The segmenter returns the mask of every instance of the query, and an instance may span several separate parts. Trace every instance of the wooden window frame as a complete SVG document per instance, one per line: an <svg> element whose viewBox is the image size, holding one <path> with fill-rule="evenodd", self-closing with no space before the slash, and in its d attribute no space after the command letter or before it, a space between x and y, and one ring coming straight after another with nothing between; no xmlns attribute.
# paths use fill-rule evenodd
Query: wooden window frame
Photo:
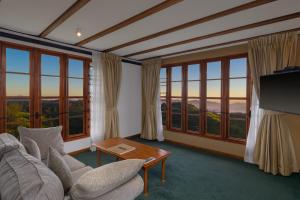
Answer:
<svg viewBox="0 0 300 200"><path fill-rule="evenodd" d="M246 139L229 137L229 100L235 99L229 96L229 64L231 59L243 58L247 58L247 75L246 79L247 85L246 97L242 99L246 101L246 129L249 129L250 120L251 90L251 82L249 66L247 53L232 55L214 58L204 59L181 63L176 63L162 66L162 68L166 68L167 74L167 92L166 96L160 96L166 99L167 107L167 116L165 130L186 134L209 138L212 139L220 140L234 143L245 144ZM187 89L188 84L187 75L188 66L193 64L199 64L200 66L200 103L200 128L199 132L191 131L187 128L188 124L187 103L188 99L192 99L188 96ZM221 112L220 135L216 135L207 133L206 128L206 103L207 99L221 99ZM221 61L221 79L217 79L221 81L221 97L213 98L215 97L207 97L206 88L207 90L207 62ZM182 97L175 97L171 96L171 67L182 66ZM175 129L171 127L171 119L172 115L171 100L173 98L182 98L182 124L181 129ZM246 132L245 138L247 138L247 130Z"/></svg>
<svg viewBox="0 0 300 200"><path fill-rule="evenodd" d="M22 98L30 100L29 110L30 114L30 127L35 128L41 127L41 99L59 99L59 124L63 126L62 134L64 141L70 141L88 137L90 136L90 101L89 84L90 76L89 72L91 59L86 57L64 53L23 45L8 42L0 41L0 112L0 131L1 133L5 132L6 126L6 100L9 99L21 98L19 97L6 97L6 48L12 48L29 51L30 55L30 69L29 73L30 79L30 90L29 97L20 97ZM83 123L83 133L68 135L67 130L68 121L66 115L68 115L67 108L68 93L67 89L68 85L67 68L67 62L69 58L73 59L82 60L84 64L83 75L83 96L79 97L83 99L84 112L83 115L84 122ZM59 97L41 97L41 56L42 54L60 57L60 88Z"/></svg>

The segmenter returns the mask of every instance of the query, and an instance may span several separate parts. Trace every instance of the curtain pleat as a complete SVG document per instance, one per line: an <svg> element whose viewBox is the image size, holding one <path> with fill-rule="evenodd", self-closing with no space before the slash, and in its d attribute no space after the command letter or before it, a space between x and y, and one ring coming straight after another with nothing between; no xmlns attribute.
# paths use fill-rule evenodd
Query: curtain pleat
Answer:
<svg viewBox="0 0 300 200"><path fill-rule="evenodd" d="M293 172L298 172L298 168L291 133L287 126L285 121L284 121L281 113L270 111L264 111L257 135L253 158L254 162L260 166L258 167L266 172L274 174L280 174L285 176L289 175ZM260 38L250 41L248 45L249 59L249 64L255 90L258 97L260 97L260 76L271 74L276 70L280 70L287 66L294 66L296 62L297 34L296 32L290 32L288 33L278 34Z"/></svg>
<svg viewBox="0 0 300 200"><path fill-rule="evenodd" d="M159 77L161 64L161 60L159 59L155 59L153 60L145 61L142 66L142 127L141 138L147 139L150 140L155 140L157 137L158 124L157 123L157 110L156 112L157 104L157 99L159 88L159 84L160 82Z"/></svg>
<svg viewBox="0 0 300 200"><path fill-rule="evenodd" d="M106 107L105 105L106 110L105 115L105 139L109 138L118 137L119 135L119 118L117 106L120 90L121 75L122 71L121 58L115 55L106 53L101 54L103 69L104 88L105 102Z"/></svg>

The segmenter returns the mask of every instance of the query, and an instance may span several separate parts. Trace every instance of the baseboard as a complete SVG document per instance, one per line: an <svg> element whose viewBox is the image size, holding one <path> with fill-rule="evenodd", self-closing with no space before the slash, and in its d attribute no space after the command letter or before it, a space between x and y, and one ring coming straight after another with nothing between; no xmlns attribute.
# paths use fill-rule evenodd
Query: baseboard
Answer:
<svg viewBox="0 0 300 200"><path fill-rule="evenodd" d="M129 136L125 137L125 139L129 139L139 137L141 133L139 133Z"/></svg>
<svg viewBox="0 0 300 200"><path fill-rule="evenodd" d="M77 154L83 153L89 151L90 151L90 147L86 147L88 148L85 148L75 151L68 153L69 155L74 156L79 155Z"/></svg>
<svg viewBox="0 0 300 200"><path fill-rule="evenodd" d="M193 149L198 151L205 152L206 152L217 155L231 158L240 160L244 160L244 158L236 155L229 154L227 153L214 150L210 150L210 149L203 148L196 146L175 141L167 139L164 140L169 143L170 143L187 148Z"/></svg>

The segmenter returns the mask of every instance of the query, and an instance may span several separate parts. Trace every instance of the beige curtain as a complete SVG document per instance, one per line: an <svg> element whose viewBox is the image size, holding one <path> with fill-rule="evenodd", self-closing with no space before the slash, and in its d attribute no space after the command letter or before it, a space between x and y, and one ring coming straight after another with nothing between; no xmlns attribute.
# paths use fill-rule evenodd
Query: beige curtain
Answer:
<svg viewBox="0 0 300 200"><path fill-rule="evenodd" d="M157 119L156 106L160 80L160 74L161 60L159 59L155 59L147 61L146 60L143 64L142 69L142 129L141 138L147 139L150 140L155 140L157 137Z"/></svg>
<svg viewBox="0 0 300 200"><path fill-rule="evenodd" d="M291 133L282 117L283 114L270 111L265 111L259 128L255 146L253 159L259 166L259 168L274 175L279 173L285 176L289 175L293 172L298 172L298 168ZM296 62L297 32L290 32L288 33L278 34L260 38L250 41L248 45L249 63L255 89L258 96L260 95L260 76L271 74L276 70L280 70L287 66L294 66Z"/></svg>
<svg viewBox="0 0 300 200"><path fill-rule="evenodd" d="M106 53L103 53L101 56L102 59L103 71L104 86L105 104L106 109L105 116L105 139L109 138L118 137L119 135L119 119L117 107L119 94L120 90L121 74L122 73L121 58L115 55Z"/></svg>

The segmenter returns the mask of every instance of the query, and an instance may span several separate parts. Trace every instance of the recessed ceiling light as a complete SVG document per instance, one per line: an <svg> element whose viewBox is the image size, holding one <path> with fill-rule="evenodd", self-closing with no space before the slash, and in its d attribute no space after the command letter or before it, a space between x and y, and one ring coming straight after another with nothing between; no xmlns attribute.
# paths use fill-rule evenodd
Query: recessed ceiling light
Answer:
<svg viewBox="0 0 300 200"><path fill-rule="evenodd" d="M78 28L77 27L76 32L77 37L81 37L82 35L82 33L80 29Z"/></svg>

